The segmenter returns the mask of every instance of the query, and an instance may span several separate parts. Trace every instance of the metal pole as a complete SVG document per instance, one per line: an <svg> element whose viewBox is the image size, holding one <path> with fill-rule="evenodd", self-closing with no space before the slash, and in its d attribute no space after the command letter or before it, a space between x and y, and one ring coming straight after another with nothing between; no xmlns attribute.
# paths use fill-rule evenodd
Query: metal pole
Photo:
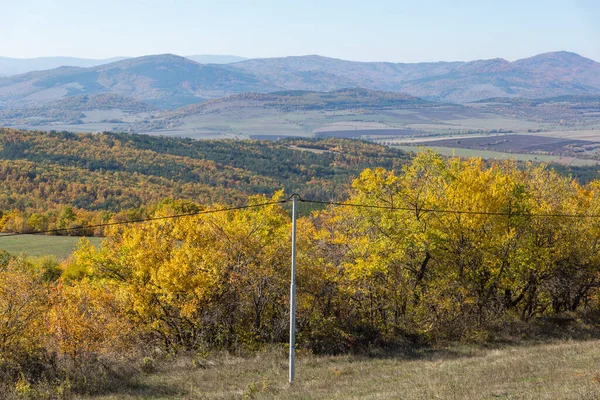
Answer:
<svg viewBox="0 0 600 400"><path fill-rule="evenodd" d="M289 354L289 383L293 383L295 372L295 344L296 322L296 276L296 216L297 196L293 195L292 220L292 255L291 274L290 297L290 319Z"/></svg>

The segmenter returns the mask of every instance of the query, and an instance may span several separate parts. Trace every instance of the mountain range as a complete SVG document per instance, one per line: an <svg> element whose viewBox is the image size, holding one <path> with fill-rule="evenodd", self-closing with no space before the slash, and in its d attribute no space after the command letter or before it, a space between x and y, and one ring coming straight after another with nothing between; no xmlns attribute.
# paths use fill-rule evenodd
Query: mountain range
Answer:
<svg viewBox="0 0 600 400"><path fill-rule="evenodd" d="M145 102L160 108L174 108L211 99L250 92L263 93L294 90L325 92L347 88L362 88L381 91L404 93L431 101L462 103L500 97L517 98L543 98L570 95L600 95L600 63L568 51L543 54L512 62L502 59L481 60L467 62L399 63L371 62L356 62L311 55L291 57L242 60L227 64L200 63L191 59L170 54L156 55L120 60L105 64L89 66L69 66L0 78L0 107L8 108L38 105L72 96L110 93ZM207 62L198 56L192 58Z"/></svg>

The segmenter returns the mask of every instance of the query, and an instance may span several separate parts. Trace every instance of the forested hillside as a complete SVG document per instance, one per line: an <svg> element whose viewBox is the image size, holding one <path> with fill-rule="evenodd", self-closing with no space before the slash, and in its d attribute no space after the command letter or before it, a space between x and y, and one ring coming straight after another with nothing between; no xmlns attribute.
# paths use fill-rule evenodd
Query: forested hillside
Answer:
<svg viewBox="0 0 600 400"><path fill-rule="evenodd" d="M362 141L338 139L292 139L277 141L198 140L118 133L82 134L0 129L0 230L7 232L21 232L91 225L116 220L145 217L161 202L167 200L187 200L202 204L218 203L236 205L244 203L248 195L258 194L271 195L282 188L287 193L299 192L306 198L326 200L348 198L348 184L366 168L381 167L398 171L410 158L407 154L395 149ZM597 167L568 168L556 165L560 174L577 178L582 184L598 177ZM102 234L102 231L74 230L66 234Z"/></svg>
<svg viewBox="0 0 600 400"><path fill-rule="evenodd" d="M81 134L0 129L0 208L3 212L2 226L5 231L37 230L103 221L111 218L118 212L125 213L135 209L138 216L146 208L165 199L187 199L203 204L221 203L240 204L251 194L272 194L281 188L290 193L296 191L313 198L344 198L347 193L347 185L365 168L378 166L396 169L408 159L404 152L364 142L332 139L319 140L260 141L197 141L185 139L111 133L95 134Z"/></svg>

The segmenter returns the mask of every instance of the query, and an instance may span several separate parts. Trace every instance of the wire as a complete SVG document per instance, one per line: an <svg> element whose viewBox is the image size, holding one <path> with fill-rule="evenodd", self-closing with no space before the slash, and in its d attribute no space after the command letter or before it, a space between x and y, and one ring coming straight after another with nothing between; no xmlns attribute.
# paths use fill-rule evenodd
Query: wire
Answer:
<svg viewBox="0 0 600 400"><path fill-rule="evenodd" d="M286 199L275 201L243 206L232 207L194 212L167 216L153 217L133 220L110 222L100 224L45 230L0 234L0 238L13 236L42 234L64 232L83 229L88 229L153 221L170 219L223 212L254 208L278 204L283 204L288 202L295 197L301 202L334 206L342 206L364 208L383 209L393 211L416 211L424 213L433 213L456 214L479 215L537 217L591 218L600 218L600 214L566 214L558 213L544 214L522 213L496 212L440 209L401 207L350 203L304 199L298 194L294 193Z"/></svg>
<svg viewBox="0 0 600 400"><path fill-rule="evenodd" d="M455 210L442 209L420 208L386 206L365 204L347 203L327 201L310 200L299 198L299 201L307 203L312 203L326 205L342 206L366 208L383 209L395 211L416 211L424 213L434 213L457 214L480 215L507 216L538 217L554 217L577 218L600 218L600 214L570 214L554 213L544 214L522 213L483 211Z"/></svg>
<svg viewBox="0 0 600 400"><path fill-rule="evenodd" d="M145 222L170 219L174 219L184 217L216 213L230 211L247 209L260 207L277 204L282 204L288 202L290 198L282 200L269 202L242 206L200 211L188 213L139 219L123 221L110 222L99 224L83 226L64 228L44 230L25 232L20 232L4 234L0 234L0 238L12 236L29 235L63 232L75 230L96 228Z"/></svg>

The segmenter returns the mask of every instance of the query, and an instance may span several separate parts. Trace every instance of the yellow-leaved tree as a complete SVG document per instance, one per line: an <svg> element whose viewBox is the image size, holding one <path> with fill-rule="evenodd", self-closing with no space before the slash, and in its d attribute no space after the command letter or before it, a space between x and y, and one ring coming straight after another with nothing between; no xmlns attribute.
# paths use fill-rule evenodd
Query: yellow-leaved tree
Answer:
<svg viewBox="0 0 600 400"><path fill-rule="evenodd" d="M192 348L205 345L229 346L238 342L277 341L285 335L285 320L287 296L284 281L289 270L289 243L290 221L286 211L278 203L244 210L210 213L176 219L166 219L113 230L100 252L87 248L76 254L76 262L69 268L87 270L92 275L117 282L131 303L133 322L159 337L166 349ZM271 200L259 195L250 199L250 204L279 201L284 193L278 192ZM172 215L177 204L166 203L157 210L156 216ZM203 211L218 210L222 206L214 205Z"/></svg>

